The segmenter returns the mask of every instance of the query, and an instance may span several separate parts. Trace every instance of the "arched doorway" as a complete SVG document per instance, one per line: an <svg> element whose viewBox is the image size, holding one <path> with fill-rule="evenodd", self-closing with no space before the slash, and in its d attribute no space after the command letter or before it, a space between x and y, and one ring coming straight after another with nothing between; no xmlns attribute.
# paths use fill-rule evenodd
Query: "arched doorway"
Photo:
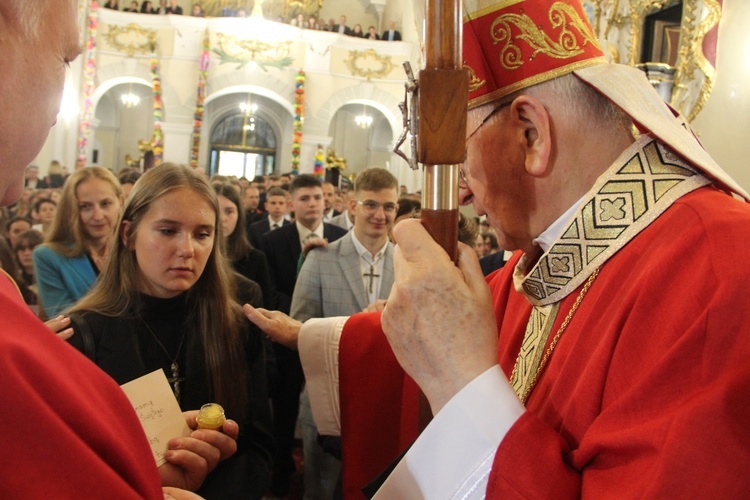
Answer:
<svg viewBox="0 0 750 500"><path fill-rule="evenodd" d="M276 135L268 122L258 114L258 105L247 102L240 105L236 112L229 114L218 121L213 127L210 138L211 147L210 152L209 173L242 177L251 179L258 175L273 174L275 166L277 147Z"/></svg>

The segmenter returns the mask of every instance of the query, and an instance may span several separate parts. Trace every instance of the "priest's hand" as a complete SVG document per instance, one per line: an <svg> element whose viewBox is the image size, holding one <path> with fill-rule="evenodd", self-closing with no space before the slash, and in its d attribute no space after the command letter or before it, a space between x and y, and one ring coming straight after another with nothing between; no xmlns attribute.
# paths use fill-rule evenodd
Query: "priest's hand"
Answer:
<svg viewBox="0 0 750 500"><path fill-rule="evenodd" d="M303 245L302 251L302 255L307 256L310 251L316 248L323 248L327 247L329 243L327 239L319 237L315 237L313 238L307 238Z"/></svg>
<svg viewBox="0 0 750 500"><path fill-rule="evenodd" d="M247 318L261 329L270 339L283 345L293 350L297 350L297 346L298 338L302 323L279 311L271 311L261 308L255 308L248 304L243 305L243 311Z"/></svg>
<svg viewBox="0 0 750 500"><path fill-rule="evenodd" d="M382 325L389 342L401 366L418 384L426 396L435 415L462 387L497 363L497 327L489 288L481 271L476 254L469 246L459 243L459 266L455 266L444 250L437 245L418 220L403 220L393 229L397 245L394 256L395 282L382 315Z"/></svg>
<svg viewBox="0 0 750 500"><path fill-rule="evenodd" d="M182 412L191 431L190 436L174 438L168 442L168 449L164 456L167 462L158 468L163 486L171 486L192 491L199 488L208 474L217 466L219 462L228 458L236 453L237 447L236 440L239 434L239 425L232 420L227 420L223 425L221 431L198 429L195 419L198 414L197 411Z"/></svg>
<svg viewBox="0 0 750 500"><path fill-rule="evenodd" d="M45 322L45 325L62 340L67 340L73 335L74 331L72 327L70 327L71 323L71 318L63 315L58 315L57 317L50 319Z"/></svg>
<svg viewBox="0 0 750 500"><path fill-rule="evenodd" d="M377 299L377 300L363 309L362 312L378 312L383 311L386 305L387 300L381 299Z"/></svg>

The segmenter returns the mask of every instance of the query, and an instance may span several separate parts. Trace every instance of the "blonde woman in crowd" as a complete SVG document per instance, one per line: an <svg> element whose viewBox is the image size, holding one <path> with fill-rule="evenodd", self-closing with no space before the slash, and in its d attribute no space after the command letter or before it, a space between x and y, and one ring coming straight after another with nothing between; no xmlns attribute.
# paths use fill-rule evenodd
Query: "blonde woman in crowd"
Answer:
<svg viewBox="0 0 750 500"><path fill-rule="evenodd" d="M52 317L71 306L89 290L106 264L109 251L109 244L122 208L123 198L120 186L113 173L103 167L90 167L77 170L69 177L64 187L55 219L43 245L36 248L33 257L37 272L37 283L42 304L47 314Z"/></svg>

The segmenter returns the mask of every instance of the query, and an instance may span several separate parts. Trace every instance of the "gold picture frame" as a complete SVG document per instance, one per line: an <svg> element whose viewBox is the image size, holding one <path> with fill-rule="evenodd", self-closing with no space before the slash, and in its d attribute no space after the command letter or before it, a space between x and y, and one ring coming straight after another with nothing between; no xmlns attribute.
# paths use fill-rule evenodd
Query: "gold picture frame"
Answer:
<svg viewBox="0 0 750 500"><path fill-rule="evenodd" d="M715 82L716 71L703 52L703 43L707 34L718 25L722 10L717 0L682 0L682 18L679 26L659 26L665 28L655 49L670 54L669 61L676 70L674 84L669 102L690 121L696 117L707 101ZM583 5L606 52L611 61L632 65L638 65L646 17L656 11L675 4L679 0L582 0Z"/></svg>

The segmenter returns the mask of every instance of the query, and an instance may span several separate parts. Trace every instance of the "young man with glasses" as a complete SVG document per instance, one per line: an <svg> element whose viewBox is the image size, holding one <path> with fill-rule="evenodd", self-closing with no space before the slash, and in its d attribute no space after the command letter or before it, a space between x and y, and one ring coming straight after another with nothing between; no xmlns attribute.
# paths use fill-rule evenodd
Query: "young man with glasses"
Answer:
<svg viewBox="0 0 750 500"><path fill-rule="evenodd" d="M292 299L291 317L303 322L310 319L356 314L378 300L385 300L389 295L394 278L393 263L394 246L389 240L388 235L394 223L398 205L398 181L387 169L371 168L359 173L354 186L354 197L349 199L348 211L354 214L354 227L345 236L325 247L317 248L309 252L299 274ZM325 453L317 441L317 428L313 420L307 389L301 397L299 418L302 430L305 459L305 493L312 498L332 498L342 464L339 459ZM325 356L328 351L323 348L310 350L311 355Z"/></svg>

